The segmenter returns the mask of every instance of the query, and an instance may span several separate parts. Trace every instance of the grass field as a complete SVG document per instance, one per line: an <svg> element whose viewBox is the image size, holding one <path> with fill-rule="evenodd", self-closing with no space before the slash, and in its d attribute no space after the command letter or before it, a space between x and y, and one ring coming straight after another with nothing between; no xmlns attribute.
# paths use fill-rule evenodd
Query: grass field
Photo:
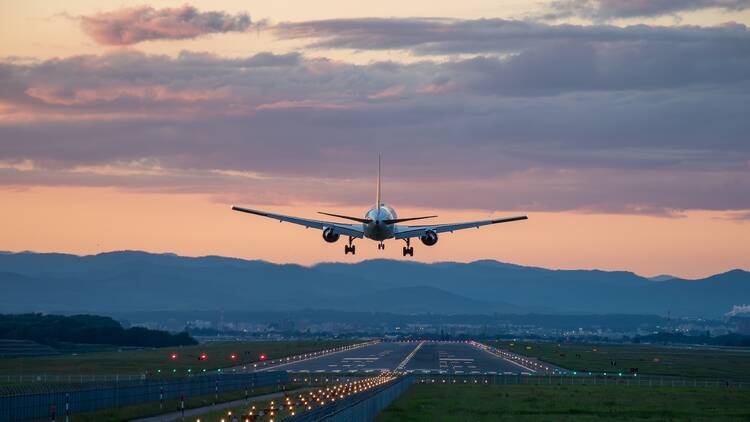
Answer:
<svg viewBox="0 0 750 422"><path fill-rule="evenodd" d="M269 341L267 342L222 342L183 347L148 349L44 357L0 359L0 375L37 374L84 374L142 374L146 373L157 376L183 376L189 371L195 373L247 363L257 362L261 354L266 355L266 361L288 356L357 343L353 341ZM208 355L206 360L198 360L202 352ZM171 359L171 353L176 353L176 359ZM230 358L233 353L237 359Z"/></svg>
<svg viewBox="0 0 750 422"><path fill-rule="evenodd" d="M615 372L628 372L630 368L638 368L640 374L668 375L722 378L750 378L750 350L713 348L707 347L673 347L631 344L605 345L532 342L516 342L500 341L487 344L521 354L537 358L562 367L578 371Z"/></svg>
<svg viewBox="0 0 750 422"><path fill-rule="evenodd" d="M705 388L639 388L619 386L535 386L525 385L503 386L468 386L424 385L416 384L390 406L377 418L377 422L416 421L542 421L633 420L644 421L667 420L690 421L737 421L750 419L750 390L740 390Z"/></svg>

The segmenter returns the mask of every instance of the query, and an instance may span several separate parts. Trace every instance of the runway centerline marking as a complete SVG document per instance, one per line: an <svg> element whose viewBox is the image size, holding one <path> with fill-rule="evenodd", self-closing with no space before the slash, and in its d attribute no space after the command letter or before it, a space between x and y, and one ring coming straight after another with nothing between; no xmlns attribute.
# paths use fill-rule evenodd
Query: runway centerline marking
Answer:
<svg viewBox="0 0 750 422"><path fill-rule="evenodd" d="M396 368L397 372L399 370L403 370L408 363L423 345L426 341L422 341L417 344L417 345L411 352Z"/></svg>

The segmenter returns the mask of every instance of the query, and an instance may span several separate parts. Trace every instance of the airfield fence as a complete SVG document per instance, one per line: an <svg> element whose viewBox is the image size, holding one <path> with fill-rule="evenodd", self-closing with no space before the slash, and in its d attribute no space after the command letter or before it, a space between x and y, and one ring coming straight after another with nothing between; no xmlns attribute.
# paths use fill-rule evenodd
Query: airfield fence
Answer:
<svg viewBox="0 0 750 422"><path fill-rule="evenodd" d="M67 391L58 390L40 393L10 395L0 396L0 422L49 419L54 413L60 420L65 420L65 415L95 411L101 409L167 400L172 400L234 391L288 384L288 374L284 371L269 371L246 374L219 374L194 376L176 379L129 381L105 385L87 385L86 389L74 388Z"/></svg>
<svg viewBox="0 0 750 422"><path fill-rule="evenodd" d="M731 388L750 389L750 380L719 379L661 376L648 375L618 374L586 373L550 374L538 375L516 374L423 374L413 373L414 384L458 384L511 385L580 385L603 386L660 387Z"/></svg>
<svg viewBox="0 0 750 422"><path fill-rule="evenodd" d="M329 404L325 406L290 417L284 420L290 422L307 422L320 421L333 422L370 421L374 420L378 414L410 387L414 379L412 376L402 376L390 382L372 389Z"/></svg>

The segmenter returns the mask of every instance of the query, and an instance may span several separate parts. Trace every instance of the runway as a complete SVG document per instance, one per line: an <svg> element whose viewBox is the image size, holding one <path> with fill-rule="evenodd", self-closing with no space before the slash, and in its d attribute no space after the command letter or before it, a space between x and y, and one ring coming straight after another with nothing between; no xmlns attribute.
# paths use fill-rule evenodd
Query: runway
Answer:
<svg viewBox="0 0 750 422"><path fill-rule="evenodd" d="M320 373L325 372L338 373L371 372L392 371L415 349L418 343L414 342L381 342L373 345L324 356L317 358L275 367L274 369L285 370L291 372L303 372Z"/></svg>
<svg viewBox="0 0 750 422"><path fill-rule="evenodd" d="M407 372L422 373L478 374L488 374L519 373L523 372L534 373L531 369L520 366L464 342L426 342L405 367Z"/></svg>
<svg viewBox="0 0 750 422"><path fill-rule="evenodd" d="M401 370L414 373L486 374L535 373L533 369L516 364L465 342L454 342L412 341L410 342L383 342L353 350L341 352L309 360L282 365L274 369L292 372L313 373L371 373L385 371Z"/></svg>

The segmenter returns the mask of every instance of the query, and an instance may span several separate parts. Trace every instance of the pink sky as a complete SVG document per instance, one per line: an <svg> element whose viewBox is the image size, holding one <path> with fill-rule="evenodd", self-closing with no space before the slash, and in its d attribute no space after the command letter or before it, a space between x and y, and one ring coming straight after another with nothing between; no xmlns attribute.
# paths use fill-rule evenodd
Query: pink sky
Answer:
<svg viewBox="0 0 750 422"><path fill-rule="evenodd" d="M749 8L708 1L700 7L660 2L561 2L473 0L459 3L386 1L366 5L343 1L207 2L158 1L149 4L77 0L63 3L32 1L0 6L0 249L66 252L81 254L127 249L195 255L222 255L306 264L387 257L400 260L400 242L390 241L385 252L378 252L375 242L359 241L357 258L343 255L343 244L326 245L318 232L228 211L234 204L314 218L319 210L361 215L373 200L376 153L384 153L384 199L404 216L438 213L440 223L526 213L531 220L444 235L434 248L416 244L416 261L491 259L541 267L628 270L647 275L665 273L694 278L750 265L750 125L746 104L750 101Z"/></svg>

